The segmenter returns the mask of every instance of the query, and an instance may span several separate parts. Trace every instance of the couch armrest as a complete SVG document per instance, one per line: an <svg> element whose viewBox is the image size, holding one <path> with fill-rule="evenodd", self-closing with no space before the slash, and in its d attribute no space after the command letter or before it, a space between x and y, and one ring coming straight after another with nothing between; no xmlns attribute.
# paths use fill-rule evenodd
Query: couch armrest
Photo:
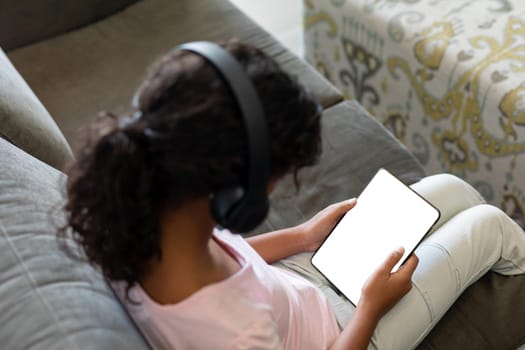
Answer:
<svg viewBox="0 0 525 350"><path fill-rule="evenodd" d="M47 111L12 65L0 48L0 137L4 138L29 153L52 166L59 169L73 159L71 150L63 135Z"/></svg>

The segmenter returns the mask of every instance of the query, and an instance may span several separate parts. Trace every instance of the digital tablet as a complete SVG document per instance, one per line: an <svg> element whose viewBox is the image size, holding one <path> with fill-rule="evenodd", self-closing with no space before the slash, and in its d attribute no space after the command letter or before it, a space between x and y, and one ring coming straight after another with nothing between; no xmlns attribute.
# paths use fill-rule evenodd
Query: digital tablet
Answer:
<svg viewBox="0 0 525 350"><path fill-rule="evenodd" d="M440 216L439 210L394 176L384 169L380 169L359 196L356 205L350 211L346 213L314 254L311 261L313 266L319 270L331 283L342 294L356 306L360 298L362 287L370 275L375 271L391 252L400 247L405 247L405 252L402 258L391 271L396 271L406 260L438 220Z"/></svg>

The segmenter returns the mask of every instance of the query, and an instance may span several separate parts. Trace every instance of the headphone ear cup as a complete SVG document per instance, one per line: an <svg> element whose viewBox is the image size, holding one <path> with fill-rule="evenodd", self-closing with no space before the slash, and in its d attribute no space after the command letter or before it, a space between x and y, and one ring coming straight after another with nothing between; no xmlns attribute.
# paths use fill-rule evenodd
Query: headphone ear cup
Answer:
<svg viewBox="0 0 525 350"><path fill-rule="evenodd" d="M239 229L238 232L242 232L242 233L250 231L256 227L263 222L267 215L269 210L269 200L266 195L262 195L257 197L257 199L252 201L251 205L249 204L245 205L250 209L244 210L246 212L243 217L237 220Z"/></svg>
<svg viewBox="0 0 525 350"><path fill-rule="evenodd" d="M211 199L211 203L210 207L213 218L223 227L230 228L229 216L237 205L240 203L244 196L245 192L243 188L239 186L234 187L230 187L222 189L212 194Z"/></svg>
<svg viewBox="0 0 525 350"><path fill-rule="evenodd" d="M269 209L269 200L265 193L261 193L255 196L247 196L242 187L230 187L212 194L210 208L214 218L219 225L236 233L246 233L256 227L265 219Z"/></svg>
<svg viewBox="0 0 525 350"><path fill-rule="evenodd" d="M227 215L225 224L228 224L225 227L229 229L233 232L243 234L247 233L259 225L266 217L269 207L269 203L268 198L264 194L256 196L248 194L237 203Z"/></svg>

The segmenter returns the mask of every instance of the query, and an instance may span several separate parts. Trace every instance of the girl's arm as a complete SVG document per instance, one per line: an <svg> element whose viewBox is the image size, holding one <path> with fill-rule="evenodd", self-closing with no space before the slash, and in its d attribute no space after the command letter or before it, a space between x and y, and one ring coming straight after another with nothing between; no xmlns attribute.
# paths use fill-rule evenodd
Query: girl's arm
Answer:
<svg viewBox="0 0 525 350"><path fill-rule="evenodd" d="M301 225L297 226L254 236L247 239L248 242L267 263L272 263L286 257L305 251L304 234Z"/></svg>
<svg viewBox="0 0 525 350"><path fill-rule="evenodd" d="M259 253L267 263L272 263L286 257L299 253L309 251L315 251L331 231L340 218L349 210L355 206L356 200L353 199L333 204L322 210L312 218L306 222L297 226L267 233L251 237L247 239L248 243Z"/></svg>

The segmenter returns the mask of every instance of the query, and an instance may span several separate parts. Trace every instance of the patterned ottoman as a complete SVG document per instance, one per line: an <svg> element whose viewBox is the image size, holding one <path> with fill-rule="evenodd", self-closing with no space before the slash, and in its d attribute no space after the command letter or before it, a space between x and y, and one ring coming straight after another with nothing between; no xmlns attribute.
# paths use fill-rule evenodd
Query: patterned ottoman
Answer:
<svg viewBox="0 0 525 350"><path fill-rule="evenodd" d="M428 173L451 172L468 180L492 203L502 208L523 226L524 222L525 180L525 0L304 0L304 43L306 59L343 91L347 98L356 99L378 119L419 158Z"/></svg>

